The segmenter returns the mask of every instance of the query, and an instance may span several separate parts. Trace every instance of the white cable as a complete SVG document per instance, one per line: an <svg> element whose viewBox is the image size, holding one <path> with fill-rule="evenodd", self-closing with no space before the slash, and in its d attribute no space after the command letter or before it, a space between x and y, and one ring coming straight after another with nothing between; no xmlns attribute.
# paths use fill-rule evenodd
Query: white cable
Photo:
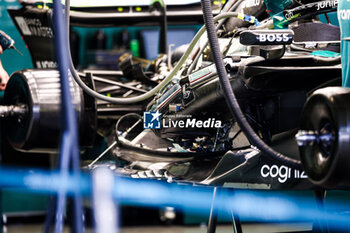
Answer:
<svg viewBox="0 0 350 233"><path fill-rule="evenodd" d="M69 48L69 56L70 64L73 76L74 79L81 88L88 94L95 98L106 101L111 103L120 104L132 104L146 100L152 97L169 83L181 68L186 61L195 46L205 31L205 27L203 25L191 42L189 47L171 72L164 80L151 90L146 93L134 97L124 98L109 97L101 94L93 90L84 83L80 78L77 72L74 67L74 65L72 61L72 57ZM214 20L216 22L222 19L233 17L237 17L238 13L234 12L230 12L226 13L223 13L215 17ZM70 2L66 0L66 12L67 24L69 24L69 16Z"/></svg>

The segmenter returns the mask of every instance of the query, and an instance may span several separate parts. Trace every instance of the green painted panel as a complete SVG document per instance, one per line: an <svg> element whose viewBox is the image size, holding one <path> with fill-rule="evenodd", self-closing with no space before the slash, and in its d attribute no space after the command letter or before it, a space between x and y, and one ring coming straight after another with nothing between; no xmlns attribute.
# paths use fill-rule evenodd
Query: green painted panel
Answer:
<svg viewBox="0 0 350 233"><path fill-rule="evenodd" d="M1 203L3 212L6 213L18 214L26 212L36 213L39 212L43 212L47 210L47 206L49 198L49 195L37 194L23 190L6 189L2 191L2 198Z"/></svg>

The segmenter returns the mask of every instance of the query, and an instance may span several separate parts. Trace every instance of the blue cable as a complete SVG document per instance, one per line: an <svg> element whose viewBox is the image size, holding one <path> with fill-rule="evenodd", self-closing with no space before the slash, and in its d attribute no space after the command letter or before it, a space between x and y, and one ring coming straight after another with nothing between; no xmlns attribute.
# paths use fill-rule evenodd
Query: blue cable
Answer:
<svg viewBox="0 0 350 233"><path fill-rule="evenodd" d="M66 176L70 168L70 163L72 162L73 171L78 172L80 168L79 161L79 155L78 136L76 123L76 115L72 104L69 83L69 78L68 74L69 66L68 59L69 59L67 35L66 32L66 24L64 23L63 10L60 0L53 0L53 12L55 39L55 47L59 70L60 71L61 97L62 127L61 131L62 135L61 140L61 148L59 165L63 176ZM60 233L63 231L65 207L66 205L66 191L62 189L58 192L56 216L55 233ZM74 215L75 219L74 231L78 233L83 233L82 212L82 207L79 193L74 194Z"/></svg>

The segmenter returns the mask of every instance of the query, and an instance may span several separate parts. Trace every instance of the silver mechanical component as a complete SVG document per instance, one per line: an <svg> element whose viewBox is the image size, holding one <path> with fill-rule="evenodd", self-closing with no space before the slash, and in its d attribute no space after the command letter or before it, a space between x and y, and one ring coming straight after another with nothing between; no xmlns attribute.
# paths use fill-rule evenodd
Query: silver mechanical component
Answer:
<svg viewBox="0 0 350 233"><path fill-rule="evenodd" d="M302 130L298 131L298 132L296 136L295 136L299 147L300 146L312 146L315 144L320 143L324 144L331 143L334 138L332 134L330 133L322 134L320 135L316 133L318 132L313 131L309 131Z"/></svg>
<svg viewBox="0 0 350 233"><path fill-rule="evenodd" d="M4 125L7 138L9 142L15 149L23 151L52 153L56 152L59 144L59 140L61 119L61 101L60 78L58 71L54 70L25 70L16 72L12 75L7 85L4 96L5 106L0 107L0 115L6 116ZM77 118L80 134L85 136L80 139L80 146L89 146L93 144L95 134L96 122L96 111L95 100L85 95L74 81L70 78L70 86L73 104L77 114Z"/></svg>
<svg viewBox="0 0 350 233"><path fill-rule="evenodd" d="M0 106L0 117L18 116L25 116L23 115L27 114L28 110L26 105L20 105L18 106L12 105L8 106Z"/></svg>

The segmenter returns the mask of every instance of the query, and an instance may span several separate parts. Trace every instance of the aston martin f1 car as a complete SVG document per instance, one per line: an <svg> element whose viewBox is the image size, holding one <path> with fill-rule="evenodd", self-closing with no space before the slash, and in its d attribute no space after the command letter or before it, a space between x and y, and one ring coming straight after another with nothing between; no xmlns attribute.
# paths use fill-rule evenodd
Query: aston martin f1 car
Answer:
<svg viewBox="0 0 350 233"><path fill-rule="evenodd" d="M307 99L316 89L341 85L340 44L340 29L327 21L329 13L336 11L337 1L284 1L277 3L266 1L239 0L226 2L220 10L215 10L216 33L219 38L219 47L226 73L242 114L239 118L233 116L228 108L226 95L220 80L214 56L203 26L189 44L179 47L171 53L164 54L152 61L140 60L129 55L121 56L118 71L104 70L75 70L72 63L71 82L74 105L78 115L81 147L93 145L95 132L109 138L109 147L116 162L106 164L117 173L135 178L163 179L211 185L269 189L311 189L316 187L301 167L297 142L295 136L299 129L302 110ZM37 8L37 3L22 1L23 7L18 10L9 10L14 22L28 44L36 69L19 71L13 74L5 92L7 138L14 148L24 151L54 151L57 147L59 127L59 73L53 69L43 69L43 64L55 65L52 52L52 34L43 32L51 31L50 6ZM108 26L120 24L124 13L111 13L109 5L96 9L75 7L73 13L65 12L72 25L84 26ZM166 14L169 22L184 18L195 19L171 10L152 12L133 12L134 7L130 6L129 14L133 13L134 24L145 23L146 18L162 20ZM106 165L105 161L90 162L86 169ZM241 118L246 120L254 131L248 132L240 123ZM261 140L268 150L262 149L253 139ZM45 140L39 137L44 133L51 135ZM48 53L42 53L42 45L46 45ZM199 6L193 4L188 6L192 10ZM325 15L325 22L320 21L321 15ZM15 107L25 110L15 112ZM299 137L298 142L303 142L303 138Z"/></svg>

